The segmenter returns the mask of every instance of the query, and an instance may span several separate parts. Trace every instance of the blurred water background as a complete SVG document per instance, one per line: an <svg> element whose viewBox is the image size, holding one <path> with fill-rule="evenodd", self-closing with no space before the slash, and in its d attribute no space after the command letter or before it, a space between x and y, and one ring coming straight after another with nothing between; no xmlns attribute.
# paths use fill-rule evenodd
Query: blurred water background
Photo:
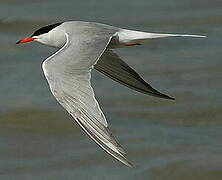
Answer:
<svg viewBox="0 0 222 180"><path fill-rule="evenodd" d="M222 180L222 174L222 67L222 55L221 51L222 39L222 0L142 0L138 1L132 0L105 0L101 1L91 0L84 1L76 0L9 0L1 0L0 13L0 40L1 44L0 65L0 180L68 180L75 179L104 180L134 179L177 180ZM176 98L175 102L147 96L128 89L97 72L93 73L93 85L99 102L110 124L113 133L127 151L129 159L137 166L133 169L126 167L106 154L79 129L51 95L48 86L41 69L41 62L56 50L34 43L17 46L16 41L30 34L40 27L48 24L68 20L96 21L119 27L153 32L186 33L207 35L207 38L172 38L153 40L142 46L117 50L122 58L142 75L142 77L159 90Z"/></svg>

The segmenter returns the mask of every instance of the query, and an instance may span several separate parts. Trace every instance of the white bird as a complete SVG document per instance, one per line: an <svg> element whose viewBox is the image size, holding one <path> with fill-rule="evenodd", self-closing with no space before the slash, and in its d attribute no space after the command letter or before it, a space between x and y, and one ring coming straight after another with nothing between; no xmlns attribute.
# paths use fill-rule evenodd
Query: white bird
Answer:
<svg viewBox="0 0 222 180"><path fill-rule="evenodd" d="M109 154L126 165L132 168L132 165L125 156L125 152L118 142L114 138L109 129L107 121L95 97L93 89L90 82L91 78L91 70L95 68L95 69L116 81L137 91L150 95L168 99L175 99L173 98L161 93L153 88L148 84L116 54L111 49L130 46L139 45L150 39L158 38L182 36L183 37L206 37L199 35L167 34L143 32L124 29L119 28L103 24L91 22L75 21L68 22L58 23L43 27L34 32L31 36L18 41L17 44L24 43L32 41L36 41L49 46L59 48L59 50L44 61L42 65L43 70L50 87L52 93L56 99L68 112L89 137L93 139L99 146Z"/></svg>

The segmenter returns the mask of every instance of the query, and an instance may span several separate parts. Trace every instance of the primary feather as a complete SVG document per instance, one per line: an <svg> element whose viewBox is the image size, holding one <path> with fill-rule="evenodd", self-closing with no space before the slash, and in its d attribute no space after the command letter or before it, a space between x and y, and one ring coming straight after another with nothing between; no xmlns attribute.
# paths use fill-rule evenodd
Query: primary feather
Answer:
<svg viewBox="0 0 222 180"><path fill-rule="evenodd" d="M57 100L69 113L73 118L86 133L88 135L103 149L108 153L125 164L131 167L131 163L125 158L123 149L120 146L109 131L107 122L105 117L99 106L99 105L95 98L94 92L90 84L91 74L91 70L105 50L111 39L115 31L107 29L102 32L97 26L88 26L88 24L84 24L74 30L70 27L74 24L63 24L67 26L66 35L66 43L62 49L43 62L43 69L53 95L54 95ZM92 34L89 36L85 36L85 31Z"/></svg>

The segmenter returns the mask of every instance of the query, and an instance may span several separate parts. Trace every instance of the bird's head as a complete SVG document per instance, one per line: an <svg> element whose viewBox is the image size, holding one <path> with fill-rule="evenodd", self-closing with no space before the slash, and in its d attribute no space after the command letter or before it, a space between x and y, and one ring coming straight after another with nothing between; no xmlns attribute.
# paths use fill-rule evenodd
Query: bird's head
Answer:
<svg viewBox="0 0 222 180"><path fill-rule="evenodd" d="M30 36L16 42L16 44L25 43L33 41L36 41L43 44L50 46L59 48L63 46L65 43L65 39L66 41L65 35L64 28L62 28L62 23L57 23L55 24L49 25L41 28L37 30Z"/></svg>

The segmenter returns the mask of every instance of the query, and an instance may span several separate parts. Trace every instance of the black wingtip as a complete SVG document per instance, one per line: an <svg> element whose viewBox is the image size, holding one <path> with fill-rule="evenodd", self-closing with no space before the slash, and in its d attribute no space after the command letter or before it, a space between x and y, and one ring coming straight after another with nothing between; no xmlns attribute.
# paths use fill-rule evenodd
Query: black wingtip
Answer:
<svg viewBox="0 0 222 180"><path fill-rule="evenodd" d="M174 99L176 98L165 95L166 97L164 98L171 100L176 100Z"/></svg>
<svg viewBox="0 0 222 180"><path fill-rule="evenodd" d="M175 98L171 97L168 98L171 100L175 100Z"/></svg>
<svg viewBox="0 0 222 180"><path fill-rule="evenodd" d="M175 100L175 98L173 97L171 97L158 91L150 86L149 84L149 88L153 88L152 89L154 91L150 92L150 89L147 90L149 91L146 91L142 92L142 93L153 96L165 99L171 100Z"/></svg>
<svg viewBox="0 0 222 180"><path fill-rule="evenodd" d="M127 166L130 168L135 168L135 165L133 163L129 162L128 162Z"/></svg>

